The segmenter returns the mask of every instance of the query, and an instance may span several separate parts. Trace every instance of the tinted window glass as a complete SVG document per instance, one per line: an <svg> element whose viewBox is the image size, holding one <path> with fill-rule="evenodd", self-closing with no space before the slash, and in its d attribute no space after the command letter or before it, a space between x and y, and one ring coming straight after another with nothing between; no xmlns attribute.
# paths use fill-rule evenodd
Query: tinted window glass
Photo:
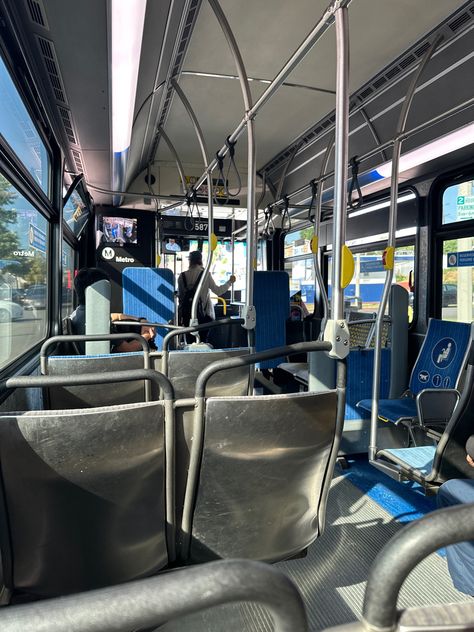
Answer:
<svg viewBox="0 0 474 632"><path fill-rule="evenodd" d="M445 224L474 219L474 180L470 180L465 182L448 187L444 192L443 197L443 223Z"/></svg>
<svg viewBox="0 0 474 632"><path fill-rule="evenodd" d="M47 286L48 225L46 219L0 174L0 369L29 350L46 336L48 295Z"/></svg>
<svg viewBox="0 0 474 632"><path fill-rule="evenodd" d="M474 237L465 237L460 239L447 240L443 242L443 263L441 297L441 309L442 319L446 320L464 322L472 322L474 310Z"/></svg>
<svg viewBox="0 0 474 632"><path fill-rule="evenodd" d="M47 195L49 194L49 157L45 146L41 139L29 114L23 103L2 59L0 57L0 132L16 154L33 178Z"/></svg>
<svg viewBox="0 0 474 632"><path fill-rule="evenodd" d="M62 245L62 265L63 269L62 284L61 311L61 318L64 319L73 312L73 285L75 262L75 253L72 247L68 243L63 240Z"/></svg>

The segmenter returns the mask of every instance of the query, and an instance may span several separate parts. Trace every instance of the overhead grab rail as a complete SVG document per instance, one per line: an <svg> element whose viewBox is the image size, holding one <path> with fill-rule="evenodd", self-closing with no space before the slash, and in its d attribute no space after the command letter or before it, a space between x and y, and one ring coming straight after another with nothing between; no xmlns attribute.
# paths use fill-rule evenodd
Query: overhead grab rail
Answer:
<svg viewBox="0 0 474 632"><path fill-rule="evenodd" d="M369 448L369 461L373 462L376 458L377 452L377 432L380 392L381 352L382 344L383 319L389 296L391 284L393 280L396 238L396 233L398 209L397 205L399 177L399 165L402 143L408 116L418 82L442 37L438 36L426 51L413 77L401 109L396 132L392 155L391 186L389 216L389 224L387 246L384 251L382 258L383 267L386 273L382 296L377 313L375 332L374 362L371 411L371 422Z"/></svg>
<svg viewBox="0 0 474 632"><path fill-rule="evenodd" d="M417 134L421 133L427 129L436 125L474 106L474 96L436 116L431 119L420 124L396 137L391 139L376 147L359 157L359 163L367 161L381 152L393 147L397 138L401 141L406 140ZM286 195L290 198L304 194L309 190L309 184L306 184ZM329 171L318 178L317 182L326 181L334 176L334 171ZM283 205L283 199L279 199L274 202L275 205Z"/></svg>

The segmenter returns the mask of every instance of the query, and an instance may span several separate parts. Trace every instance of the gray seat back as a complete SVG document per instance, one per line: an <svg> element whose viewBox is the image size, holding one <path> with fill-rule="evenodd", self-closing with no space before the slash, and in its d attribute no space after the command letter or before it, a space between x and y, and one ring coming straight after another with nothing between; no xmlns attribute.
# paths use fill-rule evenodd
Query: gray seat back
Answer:
<svg viewBox="0 0 474 632"><path fill-rule="evenodd" d="M46 597L77 592L114 584L153 574L167 564L164 464L164 401L81 410L29 412L0 415L1 510L7 520L0 529L1 553L7 588L36 596Z"/></svg>
<svg viewBox="0 0 474 632"><path fill-rule="evenodd" d="M293 556L309 545L319 534L318 510L326 477L331 475L328 467L332 448L335 440L337 395L336 390L323 393L302 393L266 396L211 398L206 401L204 446L192 528L191 557L195 562L218 558L242 557L266 561L275 561Z"/></svg>
<svg viewBox="0 0 474 632"><path fill-rule="evenodd" d="M107 384L79 386L57 386L45 388L44 395L46 404L49 409L63 409L89 407L96 407L139 402L145 401L145 387L143 381L123 382L119 385ZM140 369L144 367L144 358L142 353L115 354L100 356L52 356L48 358L47 369L47 374L53 376L62 376L79 375L91 373L107 373L113 371ZM155 389L155 399L157 399Z"/></svg>
<svg viewBox="0 0 474 632"><path fill-rule="evenodd" d="M248 354L249 348L238 348L226 350L213 350L201 352L175 351L169 352L167 360L168 364L167 375L173 385L177 399L193 398L198 375L208 366L214 362ZM250 375L250 370L248 366L244 366L225 371L210 379L207 391L210 395L246 395L248 390ZM160 370L160 365L156 365L156 370Z"/></svg>

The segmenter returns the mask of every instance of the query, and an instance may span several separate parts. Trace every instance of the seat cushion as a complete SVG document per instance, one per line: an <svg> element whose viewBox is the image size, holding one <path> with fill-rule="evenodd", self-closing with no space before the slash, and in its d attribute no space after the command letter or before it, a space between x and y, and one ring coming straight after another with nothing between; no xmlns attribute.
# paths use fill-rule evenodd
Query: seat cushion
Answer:
<svg viewBox="0 0 474 632"><path fill-rule="evenodd" d="M397 424L402 419L412 419L417 418L417 411L415 399L408 397L398 399L385 399L379 400L378 418L383 421ZM372 408L372 400L367 399L358 402L357 407L370 413Z"/></svg>
<svg viewBox="0 0 474 632"><path fill-rule="evenodd" d="M408 467L407 468L420 471L423 475L427 476L431 472L436 449L436 446L417 446L419 447L392 449L387 449L383 450L384 456L393 457L395 462L401 462Z"/></svg>

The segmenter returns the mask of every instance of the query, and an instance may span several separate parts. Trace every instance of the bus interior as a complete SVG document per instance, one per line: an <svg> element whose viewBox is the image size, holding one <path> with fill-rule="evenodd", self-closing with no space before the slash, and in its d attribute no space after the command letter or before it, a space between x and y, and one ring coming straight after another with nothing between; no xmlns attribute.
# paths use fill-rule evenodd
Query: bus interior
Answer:
<svg viewBox="0 0 474 632"><path fill-rule="evenodd" d="M461 494L454 508L438 509L446 482L472 482L474 384L474 0L296 0L0 0L0 629L9 632L293 631L318 630L474 630L474 566L463 565L470 589L452 581L451 545L474 540L474 506ZM202 268L189 295L189 315L183 319L186 273L196 251L202 252ZM77 292L78 271L97 271L95 279Z"/></svg>

